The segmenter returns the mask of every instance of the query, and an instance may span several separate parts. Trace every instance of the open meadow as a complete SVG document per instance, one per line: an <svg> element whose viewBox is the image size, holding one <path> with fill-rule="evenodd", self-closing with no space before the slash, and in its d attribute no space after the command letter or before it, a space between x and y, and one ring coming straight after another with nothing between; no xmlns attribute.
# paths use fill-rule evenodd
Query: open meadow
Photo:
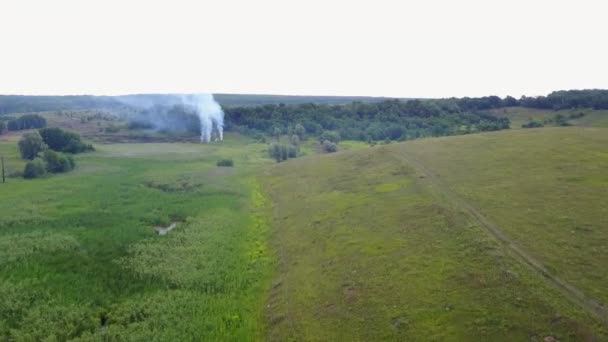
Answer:
<svg viewBox="0 0 608 342"><path fill-rule="evenodd" d="M553 127L554 110L506 107L493 113L510 119L512 130L391 142L339 140L337 153L327 153L319 136L300 140L286 134L273 136L229 133L221 143L199 144L197 136L127 129L127 122L91 112L44 112L48 125L80 132L97 150L75 155L77 166L73 171L25 181L20 176L25 164L16 145L24 130L0 135L0 154L4 156L9 182L0 186L0 340L17 341L145 341L206 340L336 341L519 340L599 341L608 339L607 245L608 135L604 111L581 110L586 115L568 119L569 127ZM288 146L296 139L298 152L295 158L276 163L269 153L273 144ZM549 123L543 128L518 129L530 119ZM233 160L233 167L218 167L219 160Z"/></svg>
<svg viewBox="0 0 608 342"><path fill-rule="evenodd" d="M265 211L267 202L260 190L253 171L268 161L259 157L265 147L232 135L229 140L220 145L184 144L130 144L96 145L98 151L77 156L78 168L71 173L34 180L11 178L0 189L0 340L30 341L47 339L99 341L103 333L104 340L136 340L141 341L251 339L263 332L262 300L270 272L270 261L265 241L268 228ZM1 141L0 151L10 151L6 164L12 167L17 161L13 141ZM165 236L157 236L154 227L166 227L175 222L177 226ZM233 158L236 167L221 168L215 165L221 158Z"/></svg>
<svg viewBox="0 0 608 342"><path fill-rule="evenodd" d="M606 129L568 127L537 129L418 140L325 156L300 159L272 168L264 183L273 202L274 225L272 242L279 258L279 275L274 281L268 304L269 337L273 340L502 340L506 341L523 340L541 341L549 335L562 340L603 340L608 338L605 312L601 303L608 302L606 246L608 236L605 225L607 217L607 135ZM554 283L555 278L582 292L583 299ZM540 265L533 267L517 253L522 251ZM494 228L503 229L497 236Z"/></svg>

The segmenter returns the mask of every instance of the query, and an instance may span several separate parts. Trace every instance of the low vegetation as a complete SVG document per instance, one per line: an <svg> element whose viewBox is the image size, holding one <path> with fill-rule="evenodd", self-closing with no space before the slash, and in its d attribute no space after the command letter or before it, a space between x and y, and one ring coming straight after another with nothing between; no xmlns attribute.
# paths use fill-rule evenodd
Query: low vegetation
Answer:
<svg viewBox="0 0 608 342"><path fill-rule="evenodd" d="M0 199L0 288L0 340L73 340L77 341L128 340L180 341L187 340L240 340L263 339L264 324L262 312L264 296L271 270L270 252L266 248L268 226L266 200L254 177L254 171L269 161L260 153L264 146L230 134L222 145L179 144L128 144L98 145L98 151L77 156L80 168L66 177L43 178L36 182L14 179L1 186ZM218 159L230 159L239 164L234 173L217 172L216 163ZM148 182L155 184L195 184L186 191L164 191L158 187L144 186ZM154 226L169 226L173 222L180 222L167 236L156 236ZM0 140L0 149L16 144Z"/></svg>
<svg viewBox="0 0 608 342"><path fill-rule="evenodd" d="M221 159L215 164L219 167L233 167L234 165L234 161L231 159Z"/></svg>
<svg viewBox="0 0 608 342"><path fill-rule="evenodd" d="M551 337L561 340L602 340L607 336L600 320L571 302L561 291L515 257L479 223L452 203L447 194L410 160L418 157L459 193L506 229L532 253L551 256L552 268L571 273L567 279L603 301L608 293L603 290L604 262L596 252L580 250L585 246L599 252L605 243L600 227L602 186L588 184L587 180L597 182L601 169L590 155L599 151L606 135L599 131L587 139L573 128L555 128L541 132L499 133L428 139L296 160L276 165L263 180L274 207L273 245L279 258L279 271L269 296L267 312L270 340L540 340ZM580 178L567 194L578 198L575 204L558 195L564 188L559 179ZM568 148L551 153L559 144L560 136L569 140ZM562 136L564 130L574 130Z"/></svg>

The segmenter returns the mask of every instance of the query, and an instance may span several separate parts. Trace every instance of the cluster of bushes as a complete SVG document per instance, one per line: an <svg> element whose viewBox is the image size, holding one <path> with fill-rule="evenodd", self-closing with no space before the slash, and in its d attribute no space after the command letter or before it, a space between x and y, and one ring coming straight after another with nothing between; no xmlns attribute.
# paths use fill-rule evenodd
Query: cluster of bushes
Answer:
<svg viewBox="0 0 608 342"><path fill-rule="evenodd" d="M232 159L221 159L215 164L219 167L233 167L234 163Z"/></svg>
<svg viewBox="0 0 608 342"><path fill-rule="evenodd" d="M268 149L270 157L274 159L278 162L284 161L290 158L296 158L298 155L298 148L291 144L276 142L274 142L269 145L269 149Z"/></svg>
<svg viewBox="0 0 608 342"><path fill-rule="evenodd" d="M37 131L24 134L18 142L21 158L29 160L25 166L23 177L27 179L38 178L44 176L48 173L61 173L71 171L76 165L71 153L77 153L94 150L92 146L82 142L79 135L71 132L64 131L58 128L45 128Z"/></svg>
<svg viewBox="0 0 608 342"><path fill-rule="evenodd" d="M91 144L86 144L81 141L81 137L76 133L63 130L59 128L43 128L38 131L44 142L50 149L61 152L74 153L80 153L95 150Z"/></svg>
<svg viewBox="0 0 608 342"><path fill-rule="evenodd" d="M32 160L27 162L22 176L27 179L39 178L44 176L48 173L61 173L71 171L75 166L75 162L72 156L68 154L59 153L52 150L45 150L42 155L42 157L37 157Z"/></svg>
<svg viewBox="0 0 608 342"><path fill-rule="evenodd" d="M544 127L544 124L540 122L532 120L525 124L522 124L522 128L537 128Z"/></svg>
<svg viewBox="0 0 608 342"><path fill-rule="evenodd" d="M556 126L571 126L569 120L573 119L577 119L585 116L586 113L580 112L578 113L573 113L566 116L560 113L556 114L553 118L544 120L542 123L531 119L528 123L522 125L522 128L533 128L544 127L545 124L552 124Z"/></svg>
<svg viewBox="0 0 608 342"><path fill-rule="evenodd" d="M33 114L26 114L28 115L23 115L15 119L9 120L7 124L8 131L13 131L24 130L29 129L42 128L46 127L47 123L45 118L39 115Z"/></svg>

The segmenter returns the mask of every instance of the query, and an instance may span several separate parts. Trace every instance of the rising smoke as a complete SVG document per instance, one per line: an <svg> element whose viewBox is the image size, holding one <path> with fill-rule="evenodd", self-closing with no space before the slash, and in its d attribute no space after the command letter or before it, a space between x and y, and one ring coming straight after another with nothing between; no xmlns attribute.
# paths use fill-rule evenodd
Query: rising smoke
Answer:
<svg viewBox="0 0 608 342"><path fill-rule="evenodd" d="M200 142L207 143L211 141L223 140L224 118L224 113L212 94L163 95L129 95L121 96L117 99L132 108L138 108L136 112L128 116L131 123L134 127L154 129L158 131L177 132L190 132L194 130L198 133L200 127ZM198 121L197 126L192 126L193 120Z"/></svg>
<svg viewBox="0 0 608 342"><path fill-rule="evenodd" d="M223 139L224 113L218 103L214 99L212 94L194 94L190 95L186 95L182 96L183 105L194 107L200 120L201 134L200 138L202 142L206 143L211 141L212 139L222 141Z"/></svg>

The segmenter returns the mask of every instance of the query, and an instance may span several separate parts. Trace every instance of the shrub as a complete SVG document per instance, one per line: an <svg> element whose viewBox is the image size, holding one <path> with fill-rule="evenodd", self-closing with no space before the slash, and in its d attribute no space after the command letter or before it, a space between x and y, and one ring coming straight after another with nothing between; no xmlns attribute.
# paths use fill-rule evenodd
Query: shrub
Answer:
<svg viewBox="0 0 608 342"><path fill-rule="evenodd" d="M541 123L536 121L531 121L527 123L522 125L522 128L534 128L543 127L545 126Z"/></svg>
<svg viewBox="0 0 608 342"><path fill-rule="evenodd" d="M40 135L46 144L52 149L56 151L74 153L79 153L94 150L92 145L83 143L79 134L73 132L65 131L59 128L44 128L39 130Z"/></svg>
<svg viewBox="0 0 608 342"><path fill-rule="evenodd" d="M329 141L333 143L338 143L341 139L340 134L334 131L325 131L320 135L319 140L320 142Z"/></svg>
<svg viewBox="0 0 608 342"><path fill-rule="evenodd" d="M133 120L128 123L127 127L129 130L144 129L154 129L155 127L153 124L153 123L145 121L137 120Z"/></svg>
<svg viewBox="0 0 608 342"><path fill-rule="evenodd" d="M22 158L31 160L38 156L39 153L45 150L47 146L38 132L31 132L23 135L19 141L18 144Z"/></svg>
<svg viewBox="0 0 608 342"><path fill-rule="evenodd" d="M44 176L45 174L46 176L46 168L44 163L42 159L38 158L35 158L35 159L26 163L23 174L23 177L27 179L39 178Z"/></svg>
<svg viewBox="0 0 608 342"><path fill-rule="evenodd" d="M75 167L75 163L72 156L61 153L56 152L52 150L46 150L43 155L43 158L46 164L46 170L51 173L58 173L67 172L71 170Z"/></svg>
<svg viewBox="0 0 608 342"><path fill-rule="evenodd" d="M11 131L23 130L27 129L40 128L46 127L47 123L45 118L39 115L33 114L27 114L29 115L24 115L16 119L8 121L8 129Z"/></svg>
<svg viewBox="0 0 608 342"><path fill-rule="evenodd" d="M234 163L232 159L221 159L223 160L219 160L216 165L219 167L233 167Z"/></svg>
<svg viewBox="0 0 608 342"><path fill-rule="evenodd" d="M334 143L328 140L325 140L322 145L323 150L328 153L332 153L337 151L337 145Z"/></svg>
<svg viewBox="0 0 608 342"><path fill-rule="evenodd" d="M120 127L119 127L115 125L111 124L105 128L104 131L107 133L116 133L120 131Z"/></svg>

